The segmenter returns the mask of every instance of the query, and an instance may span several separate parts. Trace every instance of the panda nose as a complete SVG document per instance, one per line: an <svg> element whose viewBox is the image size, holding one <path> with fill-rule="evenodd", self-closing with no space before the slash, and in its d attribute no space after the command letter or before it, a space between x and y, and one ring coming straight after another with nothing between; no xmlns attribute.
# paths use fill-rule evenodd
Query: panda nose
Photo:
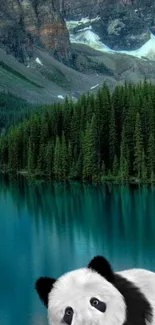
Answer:
<svg viewBox="0 0 155 325"><path fill-rule="evenodd" d="M66 325L71 325L72 323L72 319L66 319L65 316L61 322L61 324Z"/></svg>

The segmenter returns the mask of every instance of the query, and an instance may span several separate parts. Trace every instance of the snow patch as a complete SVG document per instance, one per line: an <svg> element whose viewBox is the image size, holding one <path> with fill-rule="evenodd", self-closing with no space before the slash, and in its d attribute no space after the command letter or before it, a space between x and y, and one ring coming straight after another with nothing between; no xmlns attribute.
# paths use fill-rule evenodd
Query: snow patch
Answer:
<svg viewBox="0 0 155 325"><path fill-rule="evenodd" d="M43 65L40 59L39 58L35 58L37 59L35 60L38 64Z"/></svg>
<svg viewBox="0 0 155 325"><path fill-rule="evenodd" d="M119 53L123 53L134 56L145 59L154 60L155 60L155 36L151 33L150 39L141 47L139 49L132 51L119 51Z"/></svg>
<svg viewBox="0 0 155 325"><path fill-rule="evenodd" d="M60 95L56 96L60 99L64 99L64 96Z"/></svg>
<svg viewBox="0 0 155 325"><path fill-rule="evenodd" d="M66 23L68 30L73 30L75 27L84 25L90 23L90 24L95 21L97 21L101 19L98 15L97 17L93 19L89 19L88 17L83 18L79 21L73 20L67 21L66 19Z"/></svg>
<svg viewBox="0 0 155 325"><path fill-rule="evenodd" d="M100 85L98 84L96 85L91 87L90 89L94 89Z"/></svg>
<svg viewBox="0 0 155 325"><path fill-rule="evenodd" d="M89 28L86 29L82 30L75 34L71 33L70 35L70 39L71 43L78 43L87 45L94 49L104 52L106 51L110 51L112 50L105 45L105 44L100 41L100 37L96 34Z"/></svg>
<svg viewBox="0 0 155 325"><path fill-rule="evenodd" d="M82 32L86 30L91 30L92 28L91 24L90 26L88 26L84 28L78 30L78 34L80 32Z"/></svg>

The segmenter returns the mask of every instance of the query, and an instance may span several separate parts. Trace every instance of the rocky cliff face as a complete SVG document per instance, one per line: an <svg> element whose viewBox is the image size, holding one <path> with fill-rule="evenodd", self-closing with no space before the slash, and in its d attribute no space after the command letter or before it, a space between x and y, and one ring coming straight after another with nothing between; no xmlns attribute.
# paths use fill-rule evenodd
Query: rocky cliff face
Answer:
<svg viewBox="0 0 155 325"><path fill-rule="evenodd" d="M86 0L64 0L65 6L65 12L67 19L80 19L83 17L88 17L92 18L96 16L101 18L92 24L93 31L99 35L102 42L111 48L117 50L134 50L138 48L144 44L149 38L150 34L150 30L155 23L155 4L154 0L89 0L89 2Z"/></svg>
<svg viewBox="0 0 155 325"><path fill-rule="evenodd" d="M1 0L0 13L0 47L6 50L6 52L14 55L20 62L27 63L33 55L34 51L34 47L38 46L43 48L54 55L59 60L67 58L69 49L69 35L63 18L60 12L60 7L59 0Z"/></svg>

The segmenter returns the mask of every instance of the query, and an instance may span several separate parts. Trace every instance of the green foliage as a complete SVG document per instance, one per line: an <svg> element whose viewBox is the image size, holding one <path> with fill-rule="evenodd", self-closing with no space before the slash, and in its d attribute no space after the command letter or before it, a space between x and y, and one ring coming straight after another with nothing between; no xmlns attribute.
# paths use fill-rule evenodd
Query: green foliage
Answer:
<svg viewBox="0 0 155 325"><path fill-rule="evenodd" d="M137 178L139 179L141 178L142 168L142 156L143 150L142 135L141 122L140 115L138 112L136 116L135 133L135 141L134 160L134 168Z"/></svg>
<svg viewBox="0 0 155 325"><path fill-rule="evenodd" d="M120 161L119 176L119 180L122 182L127 181L129 176L129 154L127 142L126 137L125 127L123 126L121 138L120 149Z"/></svg>
<svg viewBox="0 0 155 325"><path fill-rule="evenodd" d="M95 113L92 117L91 123L88 123L87 126L84 138L83 153L83 158L84 156L83 163L83 178L89 180L97 179L98 175L99 168L98 167L98 160L97 141L97 122Z"/></svg>
<svg viewBox="0 0 155 325"><path fill-rule="evenodd" d="M4 61L0 61L0 67L1 67L7 71L11 73L15 76L17 76L17 77L22 79L23 80L24 80L38 88L43 88L43 86L41 86L32 80L29 79L21 73L16 71L16 70L11 67L3 62Z"/></svg>
<svg viewBox="0 0 155 325"><path fill-rule="evenodd" d="M67 98L63 105L57 104L44 107L39 111L30 115L30 118L10 129L6 135L2 133L0 140L0 168L4 170L15 171L24 171L29 173L29 175L38 175L50 179L61 180L65 181L71 179L75 179L87 181L101 181L109 180L123 183L132 180L141 183L155 183L155 86L146 82L136 85L131 85L117 86L112 95L105 83L95 96L88 94L83 95L76 104ZM17 102L15 98L6 98L4 95L0 97L0 107L9 107L8 102L15 103L14 108L18 106L17 111L19 111L23 104L22 102Z"/></svg>
<svg viewBox="0 0 155 325"><path fill-rule="evenodd" d="M9 127L13 125L16 125L24 119L27 119L33 111L41 109L39 107L35 107L28 103L24 100L17 97L11 94L1 93L0 94L0 134L4 134Z"/></svg>

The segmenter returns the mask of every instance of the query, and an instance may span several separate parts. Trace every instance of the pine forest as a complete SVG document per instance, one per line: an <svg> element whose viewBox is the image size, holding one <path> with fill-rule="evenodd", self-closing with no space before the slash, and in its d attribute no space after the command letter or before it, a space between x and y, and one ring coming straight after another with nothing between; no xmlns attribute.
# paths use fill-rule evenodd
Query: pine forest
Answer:
<svg viewBox="0 0 155 325"><path fill-rule="evenodd" d="M48 178L50 180L64 181L68 180L91 181L95 182L110 181L121 183L127 182L150 183L155 183L155 85L145 81L137 85L127 84L116 87L112 94L105 83L99 90L96 95L88 94L84 95L76 102L66 98L64 104L57 103L49 106L41 107L40 111L35 111L29 116L15 126L11 126L8 131L1 135L0 142L0 169L4 172L18 172L34 177Z"/></svg>

